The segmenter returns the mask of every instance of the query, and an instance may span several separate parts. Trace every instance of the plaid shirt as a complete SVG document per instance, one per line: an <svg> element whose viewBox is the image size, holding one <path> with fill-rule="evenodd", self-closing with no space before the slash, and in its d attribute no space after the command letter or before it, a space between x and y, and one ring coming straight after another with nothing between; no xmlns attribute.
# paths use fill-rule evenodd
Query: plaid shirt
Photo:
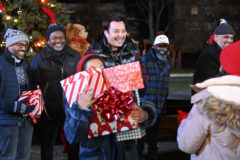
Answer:
<svg viewBox="0 0 240 160"><path fill-rule="evenodd" d="M142 57L142 61L143 61L147 76L148 76L148 81L145 95L144 95L143 99L150 101L156 104L159 113L163 113L165 108L164 107L164 103L168 93L168 82L170 73L171 65L171 58L168 56L166 61L161 60L155 56L155 50L152 48L150 48L150 52Z"/></svg>

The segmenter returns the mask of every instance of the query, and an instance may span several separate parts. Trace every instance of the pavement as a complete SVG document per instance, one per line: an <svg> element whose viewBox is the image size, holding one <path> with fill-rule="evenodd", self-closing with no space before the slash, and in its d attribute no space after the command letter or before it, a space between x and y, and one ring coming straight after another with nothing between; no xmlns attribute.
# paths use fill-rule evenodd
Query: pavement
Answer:
<svg viewBox="0 0 240 160"><path fill-rule="evenodd" d="M161 119L160 129L158 135L158 141L157 146L158 144L157 160L186 160L190 159L189 155L184 153L178 149L176 139L177 129L178 125L176 120L177 116L175 115L169 115L167 116L163 116L162 121ZM39 135L35 133L39 133L37 128L33 136L33 145L31 151L31 155L30 160L40 160L40 146ZM67 160L67 155L66 153L62 153L63 147L61 143L61 141L58 136L57 145L54 146L53 160ZM145 144L142 160L149 160L147 154L147 144Z"/></svg>

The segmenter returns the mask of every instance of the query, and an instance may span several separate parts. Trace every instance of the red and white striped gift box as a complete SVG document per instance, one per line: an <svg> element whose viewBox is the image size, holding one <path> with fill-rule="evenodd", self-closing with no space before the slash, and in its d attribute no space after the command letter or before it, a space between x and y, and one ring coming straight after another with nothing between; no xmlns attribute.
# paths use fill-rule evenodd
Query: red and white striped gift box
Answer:
<svg viewBox="0 0 240 160"><path fill-rule="evenodd" d="M22 93L22 94L18 100L19 101L20 101L26 98L29 98L29 100L24 104L29 105L35 105L35 109L31 114L35 116L36 115L41 115L42 112L44 108L44 102L42 94L40 89L36 89L38 90L28 91L26 91Z"/></svg>
<svg viewBox="0 0 240 160"><path fill-rule="evenodd" d="M61 84L62 86L70 107L72 106L73 102L77 100L79 96L78 93L82 93L83 90L86 86L88 91L90 88L94 93L94 97L96 97L102 93L103 93L104 90L106 90L106 86L102 75L102 71L99 69L91 69L80 72L79 72L61 81Z"/></svg>

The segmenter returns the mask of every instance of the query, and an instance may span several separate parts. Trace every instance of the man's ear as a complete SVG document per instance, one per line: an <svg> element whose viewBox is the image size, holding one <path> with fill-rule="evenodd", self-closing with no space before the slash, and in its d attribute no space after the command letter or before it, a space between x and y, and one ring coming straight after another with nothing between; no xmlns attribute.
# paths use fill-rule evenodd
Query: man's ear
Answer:
<svg viewBox="0 0 240 160"><path fill-rule="evenodd" d="M216 40L218 36L219 35L214 34L214 41L216 41Z"/></svg>
<svg viewBox="0 0 240 160"><path fill-rule="evenodd" d="M107 38L109 34L107 30L104 30L104 34Z"/></svg>

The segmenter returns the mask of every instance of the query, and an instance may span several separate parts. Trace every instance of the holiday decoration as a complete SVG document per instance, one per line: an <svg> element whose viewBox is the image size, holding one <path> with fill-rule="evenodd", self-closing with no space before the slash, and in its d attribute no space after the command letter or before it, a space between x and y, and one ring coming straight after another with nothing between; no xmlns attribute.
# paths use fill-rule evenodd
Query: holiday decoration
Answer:
<svg viewBox="0 0 240 160"><path fill-rule="evenodd" d="M70 47L77 51L83 56L86 51L87 51L90 44L86 41L87 37L88 37L88 33L83 25L79 24L74 24L68 23L66 27L66 36L71 42L69 44Z"/></svg>
<svg viewBox="0 0 240 160"><path fill-rule="evenodd" d="M93 90L94 94L94 97L96 97L102 93L106 88L102 74L101 70L95 69L90 69L85 71L79 72L61 81L61 84L65 93L68 103L70 107L72 106L73 102L77 100L79 95L78 94L78 93L82 93L83 89L85 89L85 87L88 91L89 89Z"/></svg>
<svg viewBox="0 0 240 160"><path fill-rule="evenodd" d="M118 89L123 92L134 91L132 90L140 89L144 88L143 80L142 77L141 70L139 62L133 62L127 64L115 66L116 67L107 68L103 70L103 74L106 84L108 88L112 86Z"/></svg>
<svg viewBox="0 0 240 160"><path fill-rule="evenodd" d="M20 101L26 98L29 98L29 100L24 104L29 105L35 105L35 110L32 112L28 114L32 119L35 124L37 121L35 117L40 116L45 107L44 106L44 102L42 94L40 89L37 90L29 91L27 91L23 92L18 101Z"/></svg>
<svg viewBox="0 0 240 160"><path fill-rule="evenodd" d="M30 60L36 54L45 47L46 43L46 31L48 27L51 23L56 23L63 27L67 24L70 18L61 11L65 8L63 3L57 3L56 0L2 0L0 3L0 13L2 16L2 22L7 30L9 28L21 30L29 36L30 42L28 49L27 56ZM2 38L1 40L0 46L4 46Z"/></svg>

